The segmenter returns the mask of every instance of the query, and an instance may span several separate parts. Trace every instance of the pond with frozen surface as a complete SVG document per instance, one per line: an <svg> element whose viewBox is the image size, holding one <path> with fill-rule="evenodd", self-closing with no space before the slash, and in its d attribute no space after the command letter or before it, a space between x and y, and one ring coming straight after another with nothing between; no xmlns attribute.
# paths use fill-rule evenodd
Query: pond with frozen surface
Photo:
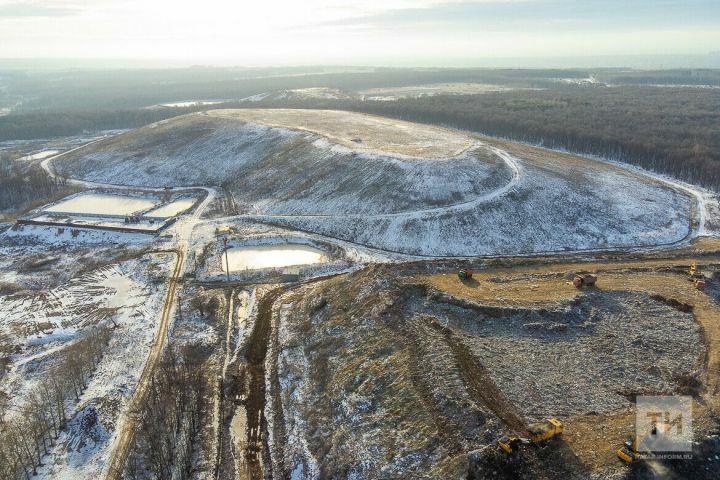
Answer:
<svg viewBox="0 0 720 480"><path fill-rule="evenodd" d="M160 203L158 199L143 197L135 197L119 195L95 193L81 194L64 200L43 210L47 212L57 212L77 214L110 215L130 215L135 213L144 211L157 205Z"/></svg>
<svg viewBox="0 0 720 480"><path fill-rule="evenodd" d="M152 210L145 213L145 215L155 217L171 217L184 212L193 206L197 199L195 198L181 198Z"/></svg>
<svg viewBox="0 0 720 480"><path fill-rule="evenodd" d="M252 270L270 268L275 268L322 263L328 261L324 251L309 246L296 244L282 244L280 245L267 245L229 248L227 252L227 262L230 272L246 270ZM222 259L223 271L226 271L226 260L224 254Z"/></svg>

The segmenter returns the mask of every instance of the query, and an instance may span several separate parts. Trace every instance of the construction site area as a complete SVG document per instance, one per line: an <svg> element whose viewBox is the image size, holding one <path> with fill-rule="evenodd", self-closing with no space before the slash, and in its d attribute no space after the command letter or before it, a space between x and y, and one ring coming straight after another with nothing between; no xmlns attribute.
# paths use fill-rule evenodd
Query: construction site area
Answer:
<svg viewBox="0 0 720 480"><path fill-rule="evenodd" d="M245 109L197 112L100 139L38 160L49 177L64 181L69 189L20 213L0 236L0 418L0 472L0 479L245 479L575 479L716 478L720 468L720 197L712 191L611 162L458 131L342 111ZM682 398L691 403L692 430L685 450L654 456L641 441L659 430L638 431L638 407L646 397Z"/></svg>
<svg viewBox="0 0 720 480"><path fill-rule="evenodd" d="M381 266L291 289L274 301L269 357L265 360L271 405L266 405L273 470L280 478L298 471L322 478L341 474L361 478L383 478L406 475L416 478L641 478L661 473L660 478L711 478L718 464L720 341L720 242L704 238L692 247L668 254L640 256L620 255L565 259L543 257L469 262L463 272L473 269L470 278L460 279L456 264L422 262L400 266ZM687 461L642 460L629 465L617 453L635 434L635 398L639 395L687 395L693 398L694 451ZM561 433L536 444L531 426L558 420ZM595 285L572 285L576 273L594 275ZM498 443L517 437L512 454L505 451Z"/></svg>

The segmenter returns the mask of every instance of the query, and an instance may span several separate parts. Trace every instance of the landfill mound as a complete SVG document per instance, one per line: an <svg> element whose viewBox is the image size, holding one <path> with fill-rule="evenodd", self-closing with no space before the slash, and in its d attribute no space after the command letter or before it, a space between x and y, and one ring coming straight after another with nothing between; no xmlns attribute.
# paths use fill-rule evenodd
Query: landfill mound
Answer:
<svg viewBox="0 0 720 480"><path fill-rule="evenodd" d="M558 302L555 308L531 309L490 307L446 295L406 279L396 267L378 266L300 289L278 301L274 319L272 342L267 361L269 393L274 401L266 409L271 438L270 449L277 475L367 478L389 477L422 478L488 478L545 472L582 479L586 469L562 439L554 440L552 457L543 450L529 449L514 466L497 451L495 440L502 434L524 431L531 421L591 412L608 412L631 404L628 395L641 392L672 393L680 379L694 374L704 355L700 330L690 314L647 296L626 292L590 292L568 302Z"/></svg>

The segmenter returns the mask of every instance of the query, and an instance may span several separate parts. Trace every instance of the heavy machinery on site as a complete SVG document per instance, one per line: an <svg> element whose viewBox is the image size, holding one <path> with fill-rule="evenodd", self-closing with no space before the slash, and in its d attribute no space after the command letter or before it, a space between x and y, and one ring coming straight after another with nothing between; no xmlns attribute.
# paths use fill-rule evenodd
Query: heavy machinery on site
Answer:
<svg viewBox="0 0 720 480"><path fill-rule="evenodd" d="M693 262L688 270L688 280L692 281L695 287L699 290L705 290L707 284L704 276L701 272L696 262Z"/></svg>
<svg viewBox="0 0 720 480"><path fill-rule="evenodd" d="M473 272L471 269L465 268L460 270L459 269L458 276L462 281L468 280L473 278Z"/></svg>
<svg viewBox="0 0 720 480"><path fill-rule="evenodd" d="M667 424L655 424L649 432L643 437L641 442L639 444L637 436L633 439L627 440L621 448L617 450L617 456L626 463L631 463L643 458L642 453L652 453L652 445L658 438L662 438L662 435L667 432Z"/></svg>
<svg viewBox="0 0 720 480"><path fill-rule="evenodd" d="M595 286L597 282L597 276L590 274L575 274L572 280L572 284L577 288L580 288L590 286Z"/></svg>
<svg viewBox="0 0 720 480"><path fill-rule="evenodd" d="M532 423L527 426L527 431L529 435L527 438L516 435L504 436L498 439L498 445L501 450L508 454L515 452L520 446L533 444L538 445L548 441L562 434L564 429L563 423L556 418L551 418L542 422Z"/></svg>
<svg viewBox="0 0 720 480"><path fill-rule="evenodd" d="M639 459L639 453L637 449L637 443L636 439L626 441L622 447L616 451L618 457L622 460L627 463L631 463Z"/></svg>

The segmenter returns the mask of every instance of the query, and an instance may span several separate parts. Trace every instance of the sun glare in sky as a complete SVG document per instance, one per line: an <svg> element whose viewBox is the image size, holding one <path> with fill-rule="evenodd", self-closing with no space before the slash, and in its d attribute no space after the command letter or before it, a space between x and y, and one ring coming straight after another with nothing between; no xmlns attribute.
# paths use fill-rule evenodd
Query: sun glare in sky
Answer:
<svg viewBox="0 0 720 480"><path fill-rule="evenodd" d="M179 0L0 0L0 58L106 58L163 59L181 62L252 64L345 64L448 65L471 63L474 58L637 54L642 55L701 55L720 50L720 2L716 0L480 0L476 1L410 0L357 1L343 0L266 1L222 0L187 1Z"/></svg>

